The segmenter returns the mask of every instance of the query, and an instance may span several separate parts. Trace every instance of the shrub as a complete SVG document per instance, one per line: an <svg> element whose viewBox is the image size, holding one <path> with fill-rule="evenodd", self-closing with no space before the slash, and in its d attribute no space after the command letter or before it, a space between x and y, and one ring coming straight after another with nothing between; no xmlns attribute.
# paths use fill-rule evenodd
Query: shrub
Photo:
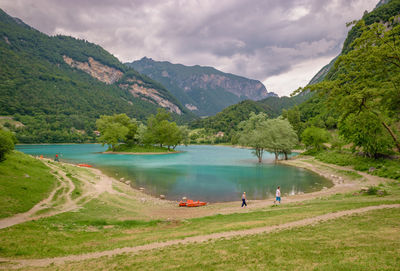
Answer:
<svg viewBox="0 0 400 271"><path fill-rule="evenodd" d="M8 131L2 130L0 130L0 161L6 160L5 159L5 155L10 152L14 149L14 137L12 133Z"/></svg>

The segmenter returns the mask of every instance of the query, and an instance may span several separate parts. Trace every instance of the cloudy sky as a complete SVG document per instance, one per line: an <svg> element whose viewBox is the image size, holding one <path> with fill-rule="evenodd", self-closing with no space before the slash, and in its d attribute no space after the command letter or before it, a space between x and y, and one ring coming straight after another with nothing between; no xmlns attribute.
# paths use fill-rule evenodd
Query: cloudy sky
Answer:
<svg viewBox="0 0 400 271"><path fill-rule="evenodd" d="M130 62L146 56L155 59L190 65L212 66L223 71L259 80L265 84L268 90L283 95L287 95L300 86L304 86L318 70L339 53L348 30L345 23L361 17L365 10L371 11L379 0L197 0L41 0L0 0L0 7L12 16L17 17L39 30L50 35L63 34L85 39L100 45L124 62Z"/></svg>

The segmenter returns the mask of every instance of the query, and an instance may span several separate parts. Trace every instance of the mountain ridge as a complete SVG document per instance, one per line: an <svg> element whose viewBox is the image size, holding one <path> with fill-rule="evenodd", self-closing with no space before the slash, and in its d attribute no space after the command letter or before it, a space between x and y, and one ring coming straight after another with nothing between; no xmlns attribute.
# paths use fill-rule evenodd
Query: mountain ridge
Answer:
<svg viewBox="0 0 400 271"><path fill-rule="evenodd" d="M49 36L31 27L20 20L10 16L0 8L0 115L10 116L23 123L24 127L13 127L21 143L52 142L79 142L94 140L95 120L102 114L125 113L142 121L150 114L156 113L158 108L163 107L172 112L175 120L191 119L196 117L159 83L122 64L118 59L98 45L82 40L66 36Z"/></svg>
<svg viewBox="0 0 400 271"><path fill-rule="evenodd" d="M177 97L179 101L194 113L200 116L204 116L213 115L219 112L224 108L230 105L246 99L259 100L271 96L276 96L276 94L268 92L264 85L259 80L250 79L230 73L223 72L213 67L196 65L192 66L188 66L181 64L176 64L166 61L156 61L150 58L144 57L142 59L129 63L125 64L145 74L151 78L160 82Z"/></svg>

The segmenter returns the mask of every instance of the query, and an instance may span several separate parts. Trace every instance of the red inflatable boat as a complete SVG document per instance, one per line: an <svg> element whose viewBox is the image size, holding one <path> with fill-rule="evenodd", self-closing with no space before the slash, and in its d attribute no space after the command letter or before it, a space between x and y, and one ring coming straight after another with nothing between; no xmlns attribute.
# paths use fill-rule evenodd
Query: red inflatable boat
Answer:
<svg viewBox="0 0 400 271"><path fill-rule="evenodd" d="M197 207L204 206L208 203L204 202L189 200L185 201L187 202L181 201L179 202L179 206L182 207Z"/></svg>

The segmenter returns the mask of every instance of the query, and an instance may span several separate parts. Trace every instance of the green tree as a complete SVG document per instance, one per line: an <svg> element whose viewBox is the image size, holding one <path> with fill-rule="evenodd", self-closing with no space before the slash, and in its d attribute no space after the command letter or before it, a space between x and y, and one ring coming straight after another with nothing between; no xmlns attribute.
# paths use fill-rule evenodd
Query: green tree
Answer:
<svg viewBox="0 0 400 271"><path fill-rule="evenodd" d="M125 141L127 136L130 131L129 126L131 125L131 121L126 114L116 114L112 116L108 116L102 115L96 122L97 127L101 134L98 140L102 145L106 144L110 145L113 151L115 151L116 146L120 143Z"/></svg>
<svg viewBox="0 0 400 271"><path fill-rule="evenodd" d="M14 148L14 143L15 143L13 138L14 138L13 134L11 132L0 129L0 161L6 160L5 159L5 157L7 153L11 152Z"/></svg>
<svg viewBox="0 0 400 271"><path fill-rule="evenodd" d="M266 128L266 134L268 141L265 147L268 151L275 153L275 160L278 160L280 152L284 154L286 160L288 159L288 155L298 142L298 138L296 133L289 121L279 118L277 119L271 119L267 120L265 124Z"/></svg>
<svg viewBox="0 0 400 271"><path fill-rule="evenodd" d="M339 124L339 129L346 140L351 141L357 146L363 148L366 155L376 156L376 151L387 151L393 147L385 141L388 135L400 153L400 144L398 138L399 131L396 125L400 117L400 26L397 22L398 18L387 24L375 23L367 27L364 21L359 21L355 26L363 33L350 45L353 49L346 54L339 57L335 64L336 74L333 81L325 81L311 87L312 90L320 90L327 95L330 106L337 109L340 113ZM363 136L365 129L354 129L358 118L362 119L365 127L374 127L374 133L368 133L369 137ZM379 147L373 148L370 141L377 143ZM377 129L376 122L381 125L383 129Z"/></svg>
<svg viewBox="0 0 400 271"><path fill-rule="evenodd" d="M348 117L340 123L339 130L341 135L349 142L353 143L353 146L362 146L363 150L367 156L377 158L379 153L384 153L393 148L393 141L390 136L385 130L380 121L376 118L374 114L370 112L365 111L360 113L357 115L353 114Z"/></svg>
<svg viewBox="0 0 400 271"><path fill-rule="evenodd" d="M305 144L307 148L311 148L316 150L318 151L322 149L323 147L323 143L325 143L329 141L329 132L324 129L312 126L305 129L302 134L301 138L303 143Z"/></svg>
<svg viewBox="0 0 400 271"><path fill-rule="evenodd" d="M269 128L264 124L267 119L267 115L264 113L260 113L257 115L252 111L248 120L242 121L239 125L239 129L241 130L239 138L239 144L253 148L253 154L258 157L258 162L261 164L264 151L266 146L268 142L267 133Z"/></svg>

